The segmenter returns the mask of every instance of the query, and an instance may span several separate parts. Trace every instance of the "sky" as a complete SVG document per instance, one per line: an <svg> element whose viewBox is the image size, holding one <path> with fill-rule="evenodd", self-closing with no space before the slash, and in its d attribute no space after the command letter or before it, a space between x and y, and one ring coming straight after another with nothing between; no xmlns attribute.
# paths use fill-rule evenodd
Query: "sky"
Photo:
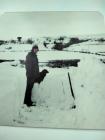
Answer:
<svg viewBox="0 0 105 140"><path fill-rule="evenodd" d="M41 36L60 36L64 35L68 36L73 35L81 35L96 34L105 33L105 28L104 19L102 15L100 13L96 12L8 12L10 13L6 13L1 16L0 17L0 39L13 39L17 37L18 36L22 36L23 38Z"/></svg>

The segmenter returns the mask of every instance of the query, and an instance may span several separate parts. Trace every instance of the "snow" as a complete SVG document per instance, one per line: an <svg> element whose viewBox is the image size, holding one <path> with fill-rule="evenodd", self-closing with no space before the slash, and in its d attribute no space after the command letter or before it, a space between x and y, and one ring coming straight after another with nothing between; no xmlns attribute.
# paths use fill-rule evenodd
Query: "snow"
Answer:
<svg viewBox="0 0 105 140"><path fill-rule="evenodd" d="M44 127L61 128L96 129L105 129L105 112L104 108L105 104L105 92L104 94L105 88L104 84L105 82L105 64L100 61L100 59L105 59L105 55L96 55L96 53L105 52L104 46L105 48L104 43L98 43L94 40L78 44L73 45L63 51L51 51L51 47L48 49L44 49L41 45L38 55L39 62L48 62L49 60L53 60L80 59L80 62L78 63L78 67L60 68L53 68L45 66L41 67L40 65L40 71L45 68L49 71L43 82L39 85L35 83L32 93L32 100L37 102L37 106L28 108L23 103L26 85L26 81L25 68L21 66L19 60L25 60L26 55L31 48L31 45L21 44L12 44L4 45L0 46L0 59L16 60L12 62L6 62L0 63L0 121L0 125L24 126L35 127ZM75 100L73 99L70 88L68 76L68 72L69 72L73 89L75 96ZM91 53L81 53L81 51L87 51ZM7 47L10 47L11 45L12 49L8 51ZM74 110L73 105L77 105ZM16 64L16 66L12 66L12 64Z"/></svg>
<svg viewBox="0 0 105 140"><path fill-rule="evenodd" d="M36 100L40 107L41 104L46 106L56 108L56 109L59 108L70 108L72 106L73 102L73 101L70 91L67 89L71 88L69 87L69 83L66 70L57 69L53 70L48 70L51 72L45 77L47 78L43 81L39 87L39 85L35 85L34 91L32 92L36 94L33 94L33 101L35 101ZM53 89L56 87L56 90ZM56 78L56 82L55 80ZM49 81L51 82L48 82Z"/></svg>

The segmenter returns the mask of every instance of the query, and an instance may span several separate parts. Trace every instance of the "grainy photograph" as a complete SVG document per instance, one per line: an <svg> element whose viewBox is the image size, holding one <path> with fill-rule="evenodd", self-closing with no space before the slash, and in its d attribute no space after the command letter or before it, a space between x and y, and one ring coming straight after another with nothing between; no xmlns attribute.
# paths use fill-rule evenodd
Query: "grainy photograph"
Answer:
<svg viewBox="0 0 105 140"><path fill-rule="evenodd" d="M105 31L104 18L100 13L94 12L11 12L0 15L0 125L16 126L29 127L52 128L88 129L105 129L105 84Z"/></svg>

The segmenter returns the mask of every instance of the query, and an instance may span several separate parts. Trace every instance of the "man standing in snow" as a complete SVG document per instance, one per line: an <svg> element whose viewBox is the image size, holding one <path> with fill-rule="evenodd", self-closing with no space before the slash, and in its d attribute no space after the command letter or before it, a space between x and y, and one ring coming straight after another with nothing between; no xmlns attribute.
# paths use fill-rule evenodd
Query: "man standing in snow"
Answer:
<svg viewBox="0 0 105 140"><path fill-rule="evenodd" d="M40 74L39 72L39 68L37 55L36 55L39 50L37 45L34 45L32 48L31 52L28 53L26 57L26 64L25 62L26 69L27 83L25 95L24 101L24 105L25 103L28 107L33 106L33 102L31 101L32 89L34 85L35 81L38 81L35 79L38 79Z"/></svg>

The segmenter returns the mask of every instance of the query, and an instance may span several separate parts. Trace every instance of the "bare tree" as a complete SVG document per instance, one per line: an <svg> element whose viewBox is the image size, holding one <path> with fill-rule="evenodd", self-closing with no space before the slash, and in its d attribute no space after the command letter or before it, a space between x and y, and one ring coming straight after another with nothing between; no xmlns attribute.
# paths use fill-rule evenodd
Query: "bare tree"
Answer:
<svg viewBox="0 0 105 140"><path fill-rule="evenodd" d="M22 37L17 37L19 43L20 41L21 43Z"/></svg>

